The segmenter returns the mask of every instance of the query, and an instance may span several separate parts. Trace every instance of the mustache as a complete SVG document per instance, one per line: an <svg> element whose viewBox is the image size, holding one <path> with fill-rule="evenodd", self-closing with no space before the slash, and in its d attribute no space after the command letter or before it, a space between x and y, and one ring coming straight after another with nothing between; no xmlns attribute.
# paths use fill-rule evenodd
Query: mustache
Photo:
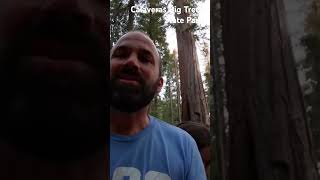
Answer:
<svg viewBox="0 0 320 180"><path fill-rule="evenodd" d="M145 84L143 83L145 82L142 76L138 71L133 68L125 66L126 67L121 68L117 74L115 74L114 78L118 79L123 78L137 81L138 82L141 84Z"/></svg>

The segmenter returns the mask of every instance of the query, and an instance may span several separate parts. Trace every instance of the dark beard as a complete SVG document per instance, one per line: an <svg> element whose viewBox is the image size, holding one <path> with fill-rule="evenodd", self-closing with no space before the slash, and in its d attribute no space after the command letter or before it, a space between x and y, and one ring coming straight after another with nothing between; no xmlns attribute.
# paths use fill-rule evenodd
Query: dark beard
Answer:
<svg viewBox="0 0 320 180"><path fill-rule="evenodd" d="M112 78L111 81L111 99L110 106L122 112L130 113L135 112L145 107L151 102L155 95L157 90L157 86L158 80L150 85L146 85L145 83L141 81L140 83L141 87L133 87L122 85L118 83L116 78Z"/></svg>

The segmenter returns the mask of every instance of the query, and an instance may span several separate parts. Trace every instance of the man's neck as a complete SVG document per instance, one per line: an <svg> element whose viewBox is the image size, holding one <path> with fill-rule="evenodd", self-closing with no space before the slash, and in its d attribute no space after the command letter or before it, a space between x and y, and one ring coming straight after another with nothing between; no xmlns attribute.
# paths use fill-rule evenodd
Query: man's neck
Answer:
<svg viewBox="0 0 320 180"><path fill-rule="evenodd" d="M149 122L148 110L148 106L136 112L130 113L121 112L111 107L110 108L110 132L113 134L126 135L128 136L133 135L138 133L148 126Z"/></svg>

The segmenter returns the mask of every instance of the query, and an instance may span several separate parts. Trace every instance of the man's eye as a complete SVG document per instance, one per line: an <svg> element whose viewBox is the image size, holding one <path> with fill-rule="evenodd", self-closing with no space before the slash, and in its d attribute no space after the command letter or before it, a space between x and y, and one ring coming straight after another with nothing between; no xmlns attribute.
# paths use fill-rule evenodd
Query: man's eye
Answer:
<svg viewBox="0 0 320 180"><path fill-rule="evenodd" d="M151 63L152 61L152 55L147 52L143 51L140 53L139 53L138 57L141 62L146 63Z"/></svg>
<svg viewBox="0 0 320 180"><path fill-rule="evenodd" d="M145 63L150 62L151 59L152 58L146 55L140 55L139 58L139 59L142 60L140 61Z"/></svg>
<svg viewBox="0 0 320 180"><path fill-rule="evenodd" d="M129 56L130 52L126 50L122 49L118 49L117 51L116 49L112 55L112 58L125 58Z"/></svg>

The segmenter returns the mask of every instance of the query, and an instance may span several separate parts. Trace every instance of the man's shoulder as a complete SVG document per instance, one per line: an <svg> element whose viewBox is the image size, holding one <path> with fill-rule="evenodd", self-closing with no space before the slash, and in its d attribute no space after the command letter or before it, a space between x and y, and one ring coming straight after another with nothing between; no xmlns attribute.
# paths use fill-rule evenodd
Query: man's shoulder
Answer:
<svg viewBox="0 0 320 180"><path fill-rule="evenodd" d="M163 130L174 133L180 135L186 135L187 133L183 130L179 128L164 121L158 118L151 116L150 116L157 124L159 129L160 127L162 131Z"/></svg>
<svg viewBox="0 0 320 180"><path fill-rule="evenodd" d="M152 116L150 116L155 122L157 125L157 130L161 132L162 134L166 136L170 139L178 139L184 141L193 141L193 138L185 131L180 128L179 128L164 121Z"/></svg>

